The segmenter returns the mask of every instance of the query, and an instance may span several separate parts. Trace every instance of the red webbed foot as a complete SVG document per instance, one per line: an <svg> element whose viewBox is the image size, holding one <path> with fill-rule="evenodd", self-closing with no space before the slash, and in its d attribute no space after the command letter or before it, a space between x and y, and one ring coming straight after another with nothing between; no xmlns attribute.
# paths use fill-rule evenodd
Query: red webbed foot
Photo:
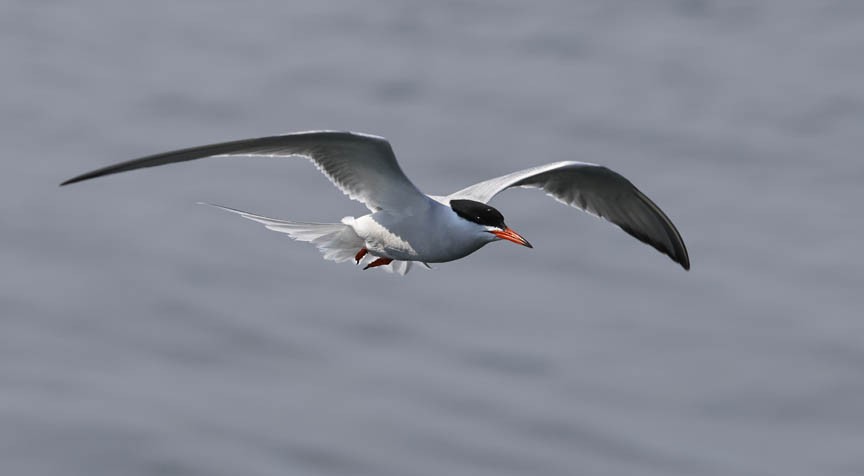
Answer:
<svg viewBox="0 0 864 476"><path fill-rule="evenodd" d="M355 256L355 260L358 265L363 257L369 252L366 248L361 248Z"/></svg>
<svg viewBox="0 0 864 476"><path fill-rule="evenodd" d="M364 271L365 270L376 267L390 264L393 260L389 258L378 258L376 260L364 267Z"/></svg>

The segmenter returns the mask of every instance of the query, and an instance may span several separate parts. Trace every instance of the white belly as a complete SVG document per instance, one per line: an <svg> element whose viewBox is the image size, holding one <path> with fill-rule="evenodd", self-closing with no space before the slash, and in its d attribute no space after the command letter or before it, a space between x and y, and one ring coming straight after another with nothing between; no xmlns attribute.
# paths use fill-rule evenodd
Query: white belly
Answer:
<svg viewBox="0 0 864 476"><path fill-rule="evenodd" d="M477 236L477 231L472 224L458 217L450 208L432 201L427 209L410 213L394 213L386 211L380 211L355 219L352 225L356 233L365 240L367 251L376 256L407 261L419 261L432 263L450 261L461 258L475 251L490 241L483 236Z"/></svg>

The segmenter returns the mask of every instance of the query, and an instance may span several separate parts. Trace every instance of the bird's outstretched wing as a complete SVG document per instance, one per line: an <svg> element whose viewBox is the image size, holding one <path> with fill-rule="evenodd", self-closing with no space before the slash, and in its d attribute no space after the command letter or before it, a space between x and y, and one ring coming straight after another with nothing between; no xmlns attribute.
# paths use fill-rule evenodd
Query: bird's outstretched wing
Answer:
<svg viewBox="0 0 864 476"><path fill-rule="evenodd" d="M557 200L612 222L634 237L667 255L686 270L690 268L688 252L678 231L664 212L628 180L619 174L605 167L593 164L567 161L543 165L523 170L475 184L450 195L447 199L470 199L486 203L503 190L513 187L539 188Z"/></svg>
<svg viewBox="0 0 864 476"><path fill-rule="evenodd" d="M167 152L127 161L105 167L78 176L61 183L65 185L103 176L138 169L210 157L227 156L259 156L278 157L301 156L309 159L341 190L352 199L362 202L373 212L383 208L398 210L408 206L416 200L426 198L405 175L398 164L389 142L381 137L349 132L325 131L314 131L240 140L201 146Z"/></svg>

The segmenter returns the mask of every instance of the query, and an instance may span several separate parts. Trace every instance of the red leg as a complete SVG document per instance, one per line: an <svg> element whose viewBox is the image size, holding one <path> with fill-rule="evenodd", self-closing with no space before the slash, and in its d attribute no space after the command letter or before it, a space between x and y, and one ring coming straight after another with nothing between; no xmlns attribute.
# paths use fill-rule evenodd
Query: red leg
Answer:
<svg viewBox="0 0 864 476"><path fill-rule="evenodd" d="M359 264L360 260L367 254L368 250L364 247L355 255L355 258L356 264Z"/></svg>
<svg viewBox="0 0 864 476"><path fill-rule="evenodd" d="M389 258L378 258L376 260L364 267L364 270L371 268L390 264L393 260Z"/></svg>

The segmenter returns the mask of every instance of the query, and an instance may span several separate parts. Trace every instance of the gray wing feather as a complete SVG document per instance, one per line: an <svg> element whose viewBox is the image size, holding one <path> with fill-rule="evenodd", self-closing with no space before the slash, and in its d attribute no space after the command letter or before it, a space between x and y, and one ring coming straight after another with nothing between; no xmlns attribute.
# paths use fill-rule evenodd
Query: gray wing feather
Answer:
<svg viewBox="0 0 864 476"><path fill-rule="evenodd" d="M277 157L300 156L308 158L341 190L351 198L364 203L373 211L383 208L400 209L410 204L413 200L425 197L404 174L397 162L389 142L381 137L350 132L316 131L247 139L176 150L127 161L101 168L70 179L60 185L65 185L107 175L138 169L210 157L227 156L262 156Z"/></svg>
<svg viewBox="0 0 864 476"><path fill-rule="evenodd" d="M619 174L605 167L593 164L568 161L543 165L523 170L475 184L450 195L447 199L466 198L486 203L499 193L511 187L539 188L557 200L612 222L629 234L667 255L688 271L690 267L688 252L679 232L664 212L628 180Z"/></svg>

